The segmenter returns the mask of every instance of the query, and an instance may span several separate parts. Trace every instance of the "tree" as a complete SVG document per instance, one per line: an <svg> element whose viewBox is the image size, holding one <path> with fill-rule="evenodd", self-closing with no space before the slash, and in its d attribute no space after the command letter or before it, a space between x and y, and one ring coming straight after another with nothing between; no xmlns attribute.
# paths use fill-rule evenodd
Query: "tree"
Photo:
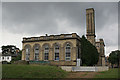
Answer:
<svg viewBox="0 0 120 80"><path fill-rule="evenodd" d="M21 57L22 51L20 51L20 49L13 45L6 45L8 46L4 46L0 47L2 48L2 56L11 56L12 58L11 62L12 60L13 62L16 61L21 60Z"/></svg>
<svg viewBox="0 0 120 80"><path fill-rule="evenodd" d="M90 43L84 36L84 34L81 39L81 52L82 64L88 66L92 66L96 64L97 64L99 58L99 54L95 46Z"/></svg>
<svg viewBox="0 0 120 80"><path fill-rule="evenodd" d="M12 56L17 56L18 51L19 53L19 48L15 47L17 46L12 45L8 45L6 46L2 46L2 54L8 54Z"/></svg>
<svg viewBox="0 0 120 80"><path fill-rule="evenodd" d="M112 64L112 68L115 63L118 67L119 63L120 51L118 50L114 50L116 51L112 51L109 55L108 61Z"/></svg>
<svg viewBox="0 0 120 80"><path fill-rule="evenodd" d="M17 61L21 60L22 52L23 51L20 51L18 52L16 57L13 57L12 61Z"/></svg>

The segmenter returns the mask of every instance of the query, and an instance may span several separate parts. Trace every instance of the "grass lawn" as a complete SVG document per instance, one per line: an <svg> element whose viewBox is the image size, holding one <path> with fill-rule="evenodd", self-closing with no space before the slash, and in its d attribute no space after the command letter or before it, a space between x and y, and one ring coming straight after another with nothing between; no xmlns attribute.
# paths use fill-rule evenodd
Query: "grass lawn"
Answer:
<svg viewBox="0 0 120 80"><path fill-rule="evenodd" d="M2 66L2 78L67 78L65 77L69 78L73 77L74 78L79 78L77 77L82 78L82 77L85 78L90 78L88 77L93 78L99 78L97 79L106 78L118 78L118 70L117 68L111 69L107 71L97 72L77 72L73 74L72 72L68 72L72 74L67 74L69 73L65 71L59 68L60 67L45 65L21 65L9 64L5 64L3 65ZM120 69L119 70L120 72Z"/></svg>
<svg viewBox="0 0 120 80"><path fill-rule="evenodd" d="M68 72L64 71L58 67L54 66L42 65L22 65L8 64L4 64L2 67L2 78L63 78L68 74L66 73Z"/></svg>
<svg viewBox="0 0 120 80"><path fill-rule="evenodd" d="M95 78L118 78L118 68L113 68L115 69L111 69L107 71L97 72L100 74L95 75ZM120 73L120 68L119 71Z"/></svg>

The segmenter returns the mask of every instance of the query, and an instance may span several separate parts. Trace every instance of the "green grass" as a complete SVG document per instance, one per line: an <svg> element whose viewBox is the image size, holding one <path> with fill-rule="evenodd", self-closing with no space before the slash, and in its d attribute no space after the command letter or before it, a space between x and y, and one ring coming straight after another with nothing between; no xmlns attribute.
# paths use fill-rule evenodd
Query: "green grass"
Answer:
<svg viewBox="0 0 120 80"><path fill-rule="evenodd" d="M2 66L2 78L64 78L67 74L68 73L59 68L55 66L41 65L20 65L10 64L6 64Z"/></svg>
<svg viewBox="0 0 120 80"><path fill-rule="evenodd" d="M97 72L100 73L96 75L95 78L118 78L118 69L116 68L112 69L111 69L107 71Z"/></svg>
<svg viewBox="0 0 120 80"><path fill-rule="evenodd" d="M87 75L88 73L89 72L84 72L86 73L81 75L82 77Z"/></svg>
<svg viewBox="0 0 120 80"><path fill-rule="evenodd" d="M65 78L68 74L66 73L69 73L65 71L59 68L60 67L45 65L21 65L9 64L5 64L3 65L2 66L2 78ZM118 70L117 68L115 69L111 69L107 71L97 72L97 73L94 78L118 78ZM86 74L85 74L81 76L85 76L87 75L87 71Z"/></svg>

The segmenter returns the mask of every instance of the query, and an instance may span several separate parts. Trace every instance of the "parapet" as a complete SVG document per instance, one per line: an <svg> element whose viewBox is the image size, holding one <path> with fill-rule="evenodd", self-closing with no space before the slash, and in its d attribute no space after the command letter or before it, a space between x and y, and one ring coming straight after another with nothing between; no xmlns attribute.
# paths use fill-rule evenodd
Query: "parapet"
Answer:
<svg viewBox="0 0 120 80"><path fill-rule="evenodd" d="M71 39L75 38L79 40L80 40L80 37L75 33L71 33L73 34L67 34L53 35L49 35L49 37L46 33L46 36L34 37L27 37L29 38L24 37L22 42L36 41L40 41L41 39L41 41L46 40L54 40L61 39L59 40L64 39L69 39L73 38Z"/></svg>

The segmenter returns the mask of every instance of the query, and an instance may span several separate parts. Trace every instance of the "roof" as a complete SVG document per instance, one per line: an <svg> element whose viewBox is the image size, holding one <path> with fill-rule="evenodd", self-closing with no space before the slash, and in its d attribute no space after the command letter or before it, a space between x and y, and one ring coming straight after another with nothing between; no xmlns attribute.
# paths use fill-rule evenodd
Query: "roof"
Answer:
<svg viewBox="0 0 120 80"><path fill-rule="evenodd" d="M71 33L73 34L67 34L53 35L49 35L49 37L46 33L46 36L34 37L30 37L26 38L24 37L22 42L24 43L25 42L30 42L43 41L55 40L59 40L70 39L76 39L80 40L81 39L80 36L79 36L75 33Z"/></svg>

